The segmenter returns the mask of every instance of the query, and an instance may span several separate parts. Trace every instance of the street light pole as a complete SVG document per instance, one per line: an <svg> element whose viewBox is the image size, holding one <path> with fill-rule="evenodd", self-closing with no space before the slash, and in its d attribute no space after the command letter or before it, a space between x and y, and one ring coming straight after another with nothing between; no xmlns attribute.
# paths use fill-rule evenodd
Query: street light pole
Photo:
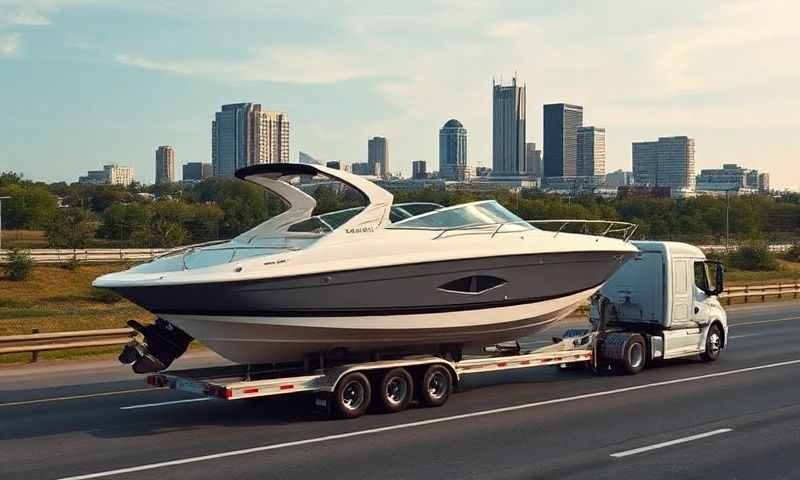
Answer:
<svg viewBox="0 0 800 480"><path fill-rule="evenodd" d="M726 198L726 247L725 249L726 255L729 251L729 243L730 225L729 221L730 199L730 195L729 197L730 190L725 190Z"/></svg>
<svg viewBox="0 0 800 480"><path fill-rule="evenodd" d="M9 196L0 196L0 250L2 250L2 200L12 198Z"/></svg>

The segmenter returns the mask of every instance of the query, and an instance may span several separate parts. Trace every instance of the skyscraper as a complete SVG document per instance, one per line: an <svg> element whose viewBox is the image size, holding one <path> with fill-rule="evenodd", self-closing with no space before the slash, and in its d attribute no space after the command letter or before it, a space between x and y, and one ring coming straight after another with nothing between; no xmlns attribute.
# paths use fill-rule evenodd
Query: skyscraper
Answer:
<svg viewBox="0 0 800 480"><path fill-rule="evenodd" d="M427 174L426 169L426 162L422 160L412 161L412 179L422 179L426 178Z"/></svg>
<svg viewBox="0 0 800 480"><path fill-rule="evenodd" d="M188 162L182 166L182 179L185 181L200 181L212 176L213 172L212 166L210 163L198 162Z"/></svg>
<svg viewBox="0 0 800 480"><path fill-rule="evenodd" d="M173 147L168 145L158 147L155 153L155 184L172 183L175 181L175 152Z"/></svg>
<svg viewBox="0 0 800 480"><path fill-rule="evenodd" d="M238 169L248 165L267 163L289 162L289 134L290 126L286 114L262 110L261 104L245 103L222 105L221 111L215 114L215 119L212 123L212 162L215 176L231 176Z"/></svg>
<svg viewBox="0 0 800 480"><path fill-rule="evenodd" d="M513 176L525 174L526 105L526 87L517 85L516 75L512 80L511 85L505 86L493 83L493 140L492 145L493 165L493 175L504 175Z"/></svg>
<svg viewBox="0 0 800 480"><path fill-rule="evenodd" d="M640 142L633 142L632 147L633 173L636 184L643 185L670 187L674 190L678 189L695 190L695 140L682 135L675 137L660 137L658 141Z"/></svg>
<svg viewBox="0 0 800 480"><path fill-rule="evenodd" d="M526 143L526 152L525 156L526 164L526 174L530 176L542 178L543 174L543 162L541 150L536 150L536 142Z"/></svg>
<svg viewBox="0 0 800 480"><path fill-rule="evenodd" d="M576 155L576 176L602 176L606 174L606 152L605 129L591 126L577 128Z"/></svg>
<svg viewBox="0 0 800 480"><path fill-rule="evenodd" d="M439 131L439 174L442 178L454 180L464 180L467 167L468 154L467 153L467 143L468 135L467 131L459 121L455 119L449 119Z"/></svg>
<svg viewBox="0 0 800 480"><path fill-rule="evenodd" d="M374 137L368 140L368 156L369 172L378 172L377 175L386 178L390 172L389 167L388 140L384 137ZM376 165L378 166L376 171Z"/></svg>
<svg viewBox="0 0 800 480"><path fill-rule="evenodd" d="M577 128L582 126L583 116L583 107L562 103L544 105L543 116L544 133L543 137L544 159L544 177L577 176Z"/></svg>

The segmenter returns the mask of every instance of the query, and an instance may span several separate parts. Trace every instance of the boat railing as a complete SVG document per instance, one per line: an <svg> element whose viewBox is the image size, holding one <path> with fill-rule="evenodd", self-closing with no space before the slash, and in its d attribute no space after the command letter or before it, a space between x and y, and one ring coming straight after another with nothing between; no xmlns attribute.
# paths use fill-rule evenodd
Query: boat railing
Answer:
<svg viewBox="0 0 800 480"><path fill-rule="evenodd" d="M184 271L190 268L186 262L188 256L197 250L202 249L206 252L219 252L230 251L230 257L226 260L219 263L229 263L235 260L238 251L255 250L286 250L295 251L300 249L294 246L282 245L256 245L244 244L228 245L231 240L215 240L176 248L155 257L150 260L150 262L167 257L180 255ZM226 245L219 248L212 248L216 245L222 245Z"/></svg>
<svg viewBox="0 0 800 480"><path fill-rule="evenodd" d="M441 238L450 233L458 232L472 234L488 234L492 237L504 233L518 232L520 230L509 230L504 228L512 225L521 225L537 227L539 230L552 232L555 237L575 226L579 226L579 232L570 232L600 236L617 236L624 241L630 241L639 225L627 222L611 220L575 219L549 219L547 220L523 220L492 223L471 224L453 227L437 228L438 233L433 240ZM556 226L555 230L539 227Z"/></svg>

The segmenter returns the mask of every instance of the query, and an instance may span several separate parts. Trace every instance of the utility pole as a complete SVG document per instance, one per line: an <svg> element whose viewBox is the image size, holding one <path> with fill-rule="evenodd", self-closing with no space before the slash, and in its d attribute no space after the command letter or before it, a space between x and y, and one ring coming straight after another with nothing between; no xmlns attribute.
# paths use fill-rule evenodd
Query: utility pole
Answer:
<svg viewBox="0 0 800 480"><path fill-rule="evenodd" d="M12 198L9 196L0 196L0 250L2 250L2 200Z"/></svg>
<svg viewBox="0 0 800 480"><path fill-rule="evenodd" d="M725 190L726 200L726 241L725 252L728 253L729 251L729 246L730 224L729 220L730 204L730 198L729 194L731 190Z"/></svg>

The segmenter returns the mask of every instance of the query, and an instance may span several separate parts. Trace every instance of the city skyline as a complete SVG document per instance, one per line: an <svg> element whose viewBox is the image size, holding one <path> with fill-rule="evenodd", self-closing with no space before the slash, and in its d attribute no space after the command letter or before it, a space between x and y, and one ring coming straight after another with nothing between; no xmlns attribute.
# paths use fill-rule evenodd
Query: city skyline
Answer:
<svg viewBox="0 0 800 480"><path fill-rule="evenodd" d="M7 114L0 121L1 168L46 181L65 180L109 162L133 166L147 183L153 182L152 146L169 141L187 160L210 161L209 117L221 104L248 98L291 116L293 125L290 158L296 158L298 148L348 162L365 162L363 141L378 132L392 139L393 168L410 176L412 159L437 159L437 127L453 116L470 127L470 164L491 166L491 100L485 93L493 75L517 73L527 84L528 106L536 113L540 105L562 100L584 105L590 110L583 123L607 127L607 170L631 169L631 142L683 133L697 139L697 168L735 162L773 173L777 186L800 186L800 173L792 167L800 156L800 140L794 134L800 122L795 115L772 115L798 104L798 94L793 88L800 71L795 62L785 62L800 36L790 21L800 6L783 2L677 2L661 5L621 2L603 6L520 2L503 5L462 4L456 12L445 4L426 9L414 1L398 9L378 3L366 11L355 6L314 3L306 15L290 14L261 2L243 2L223 12L205 5L176 2L166 6L47 2L10 1L3 5L9 14L0 19L0 75L15 87L0 92ZM543 144L541 118L535 113L528 117L526 141ZM46 82L50 71L60 71L59 82ZM110 17L124 19L111 26Z"/></svg>

